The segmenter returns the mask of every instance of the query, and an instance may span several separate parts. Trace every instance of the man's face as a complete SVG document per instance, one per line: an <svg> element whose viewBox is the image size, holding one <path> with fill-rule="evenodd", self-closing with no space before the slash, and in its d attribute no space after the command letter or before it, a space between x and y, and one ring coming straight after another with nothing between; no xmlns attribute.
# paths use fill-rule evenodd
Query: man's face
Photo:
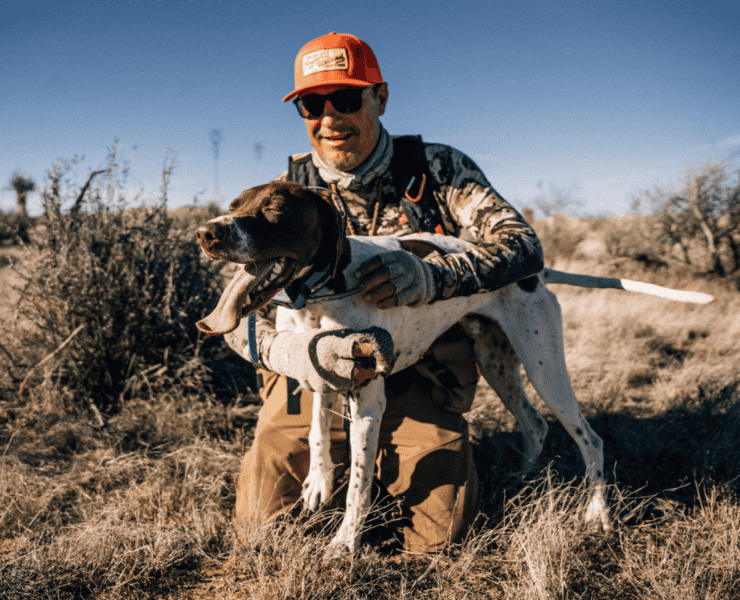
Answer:
<svg viewBox="0 0 740 600"><path fill-rule="evenodd" d="M321 117L313 119L305 119L308 135L312 145L322 159L342 171L348 171L357 167L367 159L374 149L378 141L380 133L380 124L379 117L384 114L388 96L387 82L377 88L377 94L368 87L363 93L362 107L356 112L348 114L339 113L330 102L326 102Z"/></svg>

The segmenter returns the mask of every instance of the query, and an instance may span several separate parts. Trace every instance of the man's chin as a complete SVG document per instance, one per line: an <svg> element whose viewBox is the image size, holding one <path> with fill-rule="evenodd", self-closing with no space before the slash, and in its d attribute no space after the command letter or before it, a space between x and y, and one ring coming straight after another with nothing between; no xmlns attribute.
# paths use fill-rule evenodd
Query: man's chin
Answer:
<svg viewBox="0 0 740 600"><path fill-rule="evenodd" d="M338 151L334 149L326 149L322 154L322 158L336 169L344 172L349 171L361 164L362 160L358 153L354 152L350 152Z"/></svg>

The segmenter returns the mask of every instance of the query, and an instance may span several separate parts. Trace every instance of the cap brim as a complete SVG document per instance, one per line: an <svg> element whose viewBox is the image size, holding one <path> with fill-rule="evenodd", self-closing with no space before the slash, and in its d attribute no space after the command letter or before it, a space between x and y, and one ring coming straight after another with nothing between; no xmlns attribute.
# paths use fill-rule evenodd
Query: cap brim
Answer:
<svg viewBox="0 0 740 600"><path fill-rule="evenodd" d="M353 79L342 80L342 83L326 83L304 87L295 90L286 96L283 100L283 102L287 102L297 96L306 93L330 93L343 88L352 87L369 87L375 84L365 81Z"/></svg>

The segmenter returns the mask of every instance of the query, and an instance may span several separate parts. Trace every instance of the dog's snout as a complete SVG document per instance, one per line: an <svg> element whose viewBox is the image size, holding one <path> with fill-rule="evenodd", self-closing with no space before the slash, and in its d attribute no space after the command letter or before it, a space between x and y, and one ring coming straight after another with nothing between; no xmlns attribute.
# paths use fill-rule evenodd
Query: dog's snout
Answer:
<svg viewBox="0 0 740 600"><path fill-rule="evenodd" d="M224 242L228 236L228 228L218 223L209 222L197 229L196 234L199 241L204 248L209 249L220 242Z"/></svg>

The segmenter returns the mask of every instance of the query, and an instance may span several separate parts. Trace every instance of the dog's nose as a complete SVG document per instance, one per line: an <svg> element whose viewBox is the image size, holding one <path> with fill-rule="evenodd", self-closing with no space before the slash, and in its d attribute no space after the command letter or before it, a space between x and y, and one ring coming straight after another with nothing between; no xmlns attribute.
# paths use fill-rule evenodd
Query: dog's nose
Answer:
<svg viewBox="0 0 740 600"><path fill-rule="evenodd" d="M228 236L228 228L220 224L210 222L197 228L196 235L201 245L206 249L211 249L217 244L225 241Z"/></svg>

